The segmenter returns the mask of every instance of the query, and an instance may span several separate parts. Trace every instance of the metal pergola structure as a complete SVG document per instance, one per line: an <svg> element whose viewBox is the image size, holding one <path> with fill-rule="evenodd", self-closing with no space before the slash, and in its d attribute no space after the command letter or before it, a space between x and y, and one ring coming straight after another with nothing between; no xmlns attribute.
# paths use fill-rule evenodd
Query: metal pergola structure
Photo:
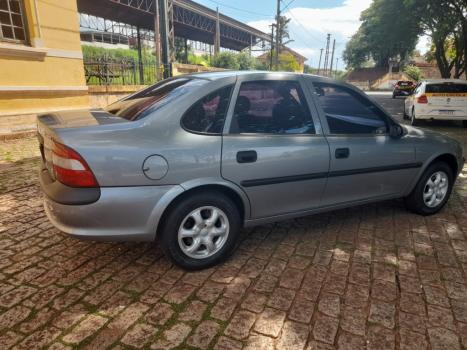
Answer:
<svg viewBox="0 0 467 350"><path fill-rule="evenodd" d="M142 40L154 40L156 50L162 49L162 61L168 65L173 59L173 48L175 36L188 40L198 41L214 45L215 53L222 47L233 50L240 51L262 43L264 48L266 42L270 42L271 36L230 17L226 16L190 0L77 0L81 27L89 29L115 33ZM165 35L156 35L154 30L156 26L160 27L156 34L167 31L168 43L164 42ZM171 55L172 59L168 58L166 63L164 59L164 53ZM168 47L167 52L163 52L166 45Z"/></svg>

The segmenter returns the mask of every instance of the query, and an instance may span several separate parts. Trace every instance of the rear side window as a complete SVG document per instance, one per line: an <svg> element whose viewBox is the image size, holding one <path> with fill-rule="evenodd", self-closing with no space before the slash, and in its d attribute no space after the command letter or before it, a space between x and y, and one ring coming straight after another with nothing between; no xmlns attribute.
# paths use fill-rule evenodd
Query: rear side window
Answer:
<svg viewBox="0 0 467 350"><path fill-rule="evenodd" d="M242 82L236 101L232 122L231 133L255 133L278 134L314 134L315 130L312 118L308 108L306 100L298 82L296 81L280 81L267 80L263 81Z"/></svg>
<svg viewBox="0 0 467 350"><path fill-rule="evenodd" d="M163 106L195 90L209 82L207 80L195 78L175 78L165 80L116 102L106 107L105 110L110 113L128 120L132 121L141 119L147 116Z"/></svg>
<svg viewBox="0 0 467 350"><path fill-rule="evenodd" d="M439 84L427 84L425 90L426 93L438 93L453 94L460 93L458 94L463 94L467 93L467 84L451 83L443 83Z"/></svg>
<svg viewBox="0 0 467 350"><path fill-rule="evenodd" d="M223 88L217 90L209 94L198 101L186 111L181 120L182 127L188 131L197 133L214 134L220 134L222 133L233 86L232 84Z"/></svg>
<svg viewBox="0 0 467 350"><path fill-rule="evenodd" d="M331 134L383 134L387 132L386 118L383 112L378 108L368 99L354 91L345 87L324 83L313 83L321 106L325 113L327 121Z"/></svg>

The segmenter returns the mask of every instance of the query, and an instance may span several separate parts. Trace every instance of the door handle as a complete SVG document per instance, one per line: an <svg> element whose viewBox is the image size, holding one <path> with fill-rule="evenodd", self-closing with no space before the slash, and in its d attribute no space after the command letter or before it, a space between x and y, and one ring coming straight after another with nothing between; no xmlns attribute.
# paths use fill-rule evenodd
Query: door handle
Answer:
<svg viewBox="0 0 467 350"><path fill-rule="evenodd" d="M350 152L349 148L337 148L335 151L335 158L338 159L348 158L350 154Z"/></svg>
<svg viewBox="0 0 467 350"><path fill-rule="evenodd" d="M236 157L238 163L252 163L256 162L257 158L257 152L253 150L248 150L250 151L242 151L238 152Z"/></svg>

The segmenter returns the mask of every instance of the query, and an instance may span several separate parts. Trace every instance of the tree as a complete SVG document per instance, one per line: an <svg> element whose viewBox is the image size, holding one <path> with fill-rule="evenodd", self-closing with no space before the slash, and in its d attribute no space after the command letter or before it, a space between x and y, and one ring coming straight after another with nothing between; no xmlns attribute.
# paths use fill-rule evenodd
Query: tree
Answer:
<svg viewBox="0 0 467 350"><path fill-rule="evenodd" d="M423 74L421 70L417 66L411 65L407 65L409 66L405 66L403 70L409 77L415 81L419 81L423 79Z"/></svg>
<svg viewBox="0 0 467 350"><path fill-rule="evenodd" d="M423 33L431 37L433 45L431 55L436 60L440 73L443 78L450 78L453 68L455 77L459 77L466 69L466 63L467 53L465 48L467 39L467 5L464 0L405 0L405 8L412 13L414 17L414 21L418 24Z"/></svg>
<svg viewBox="0 0 467 350"><path fill-rule="evenodd" d="M220 68L230 69L234 70L238 70L240 67L236 54L231 52L226 51L218 54L213 57L212 62L212 66Z"/></svg>
<svg viewBox="0 0 467 350"><path fill-rule="evenodd" d="M404 0L374 0L368 9L362 12L361 17L362 24L357 32L348 43L344 55L344 59L348 66L353 68L360 67L366 62L372 58L375 62L376 66L383 67L388 67L390 60L400 64L406 60L408 56L415 48L420 29L414 21L412 16L404 7Z"/></svg>
<svg viewBox="0 0 467 350"><path fill-rule="evenodd" d="M295 72L300 70L300 66L299 64L293 55L289 53L280 53L279 55L278 70L281 71L286 71Z"/></svg>
<svg viewBox="0 0 467 350"><path fill-rule="evenodd" d="M289 31L288 26L291 20L291 18L287 18L286 16L280 16L279 19L279 28L276 35L278 35L279 41L279 47L285 46L286 45L294 41L290 39L290 35Z"/></svg>
<svg viewBox="0 0 467 350"><path fill-rule="evenodd" d="M361 28L352 36L350 40L347 44L345 49L343 53L343 58L349 68L360 68L363 64L371 59L370 49L367 42L366 37Z"/></svg>
<svg viewBox="0 0 467 350"><path fill-rule="evenodd" d="M240 52L237 56L237 60L239 67L240 70L250 70L255 68L255 59L248 54L250 53Z"/></svg>

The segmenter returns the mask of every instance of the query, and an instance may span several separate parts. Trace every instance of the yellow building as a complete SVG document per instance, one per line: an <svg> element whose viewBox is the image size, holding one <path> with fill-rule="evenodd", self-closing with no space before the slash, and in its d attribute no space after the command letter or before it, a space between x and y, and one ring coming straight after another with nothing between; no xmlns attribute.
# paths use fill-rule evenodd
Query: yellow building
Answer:
<svg viewBox="0 0 467 350"><path fill-rule="evenodd" d="M0 0L0 116L5 115L44 112L50 110L85 107L89 105L83 65L83 59L81 51L77 5L76 0Z"/></svg>

